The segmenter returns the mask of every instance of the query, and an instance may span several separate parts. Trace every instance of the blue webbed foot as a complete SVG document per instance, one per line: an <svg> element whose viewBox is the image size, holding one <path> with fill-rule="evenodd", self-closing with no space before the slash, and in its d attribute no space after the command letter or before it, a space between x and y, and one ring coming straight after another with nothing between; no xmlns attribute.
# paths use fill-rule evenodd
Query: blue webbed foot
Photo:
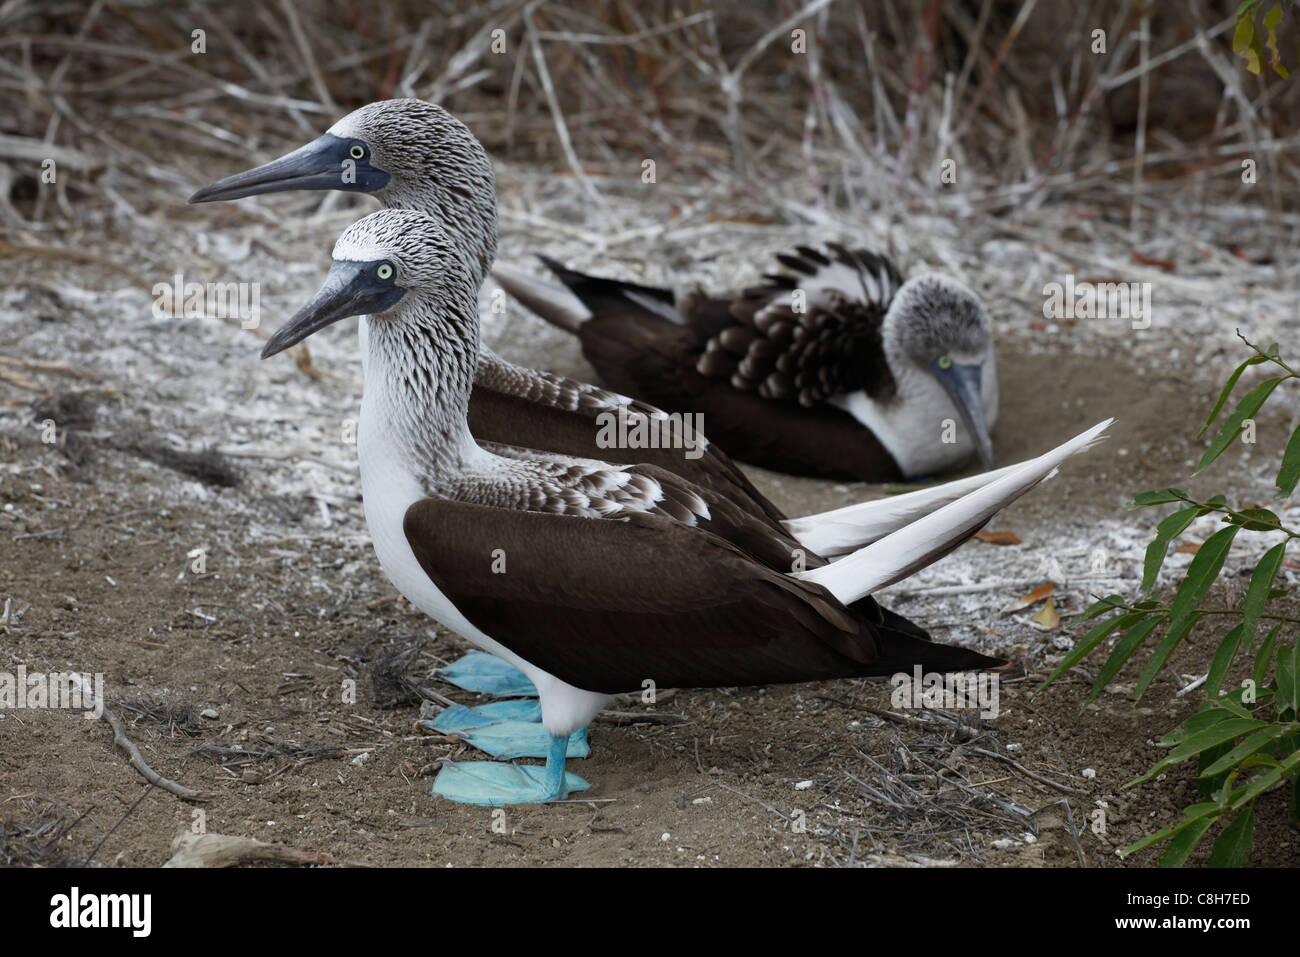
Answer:
<svg viewBox="0 0 1300 957"><path fill-rule="evenodd" d="M458 737L474 747L500 759L528 757L544 758L549 756L552 744L551 735L542 727L540 703L533 699L517 699L490 703L472 708L459 705L448 707L433 719L420 721L422 725L438 732ZM569 737L566 758L586 758L591 754L585 727Z"/></svg>
<svg viewBox="0 0 1300 957"><path fill-rule="evenodd" d="M469 653L446 668L438 670L439 677L463 689L500 697L536 697L538 693L530 679L503 660L491 654L475 651Z"/></svg>
<svg viewBox="0 0 1300 957"><path fill-rule="evenodd" d="M581 778L564 770L568 736L552 736L546 766L505 764L493 762L447 763L440 771L433 785L433 792L456 802L493 806L540 803L565 799L570 793L588 789L590 785Z"/></svg>

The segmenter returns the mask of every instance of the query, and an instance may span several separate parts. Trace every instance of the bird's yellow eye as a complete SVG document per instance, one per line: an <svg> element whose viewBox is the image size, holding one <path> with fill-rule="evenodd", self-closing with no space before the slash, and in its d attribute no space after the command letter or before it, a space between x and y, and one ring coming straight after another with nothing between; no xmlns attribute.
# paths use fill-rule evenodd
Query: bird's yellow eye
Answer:
<svg viewBox="0 0 1300 957"><path fill-rule="evenodd" d="M953 365L951 357L945 355L938 358L937 363L940 369L948 369Z"/></svg>
<svg viewBox="0 0 1300 957"><path fill-rule="evenodd" d="M376 275L382 280L387 280L393 276L394 270L392 265L385 263L378 266Z"/></svg>
<svg viewBox="0 0 1300 957"><path fill-rule="evenodd" d="M364 147L358 144L354 144L350 148L349 152L351 157L356 160L362 159L365 155L365 151Z"/></svg>

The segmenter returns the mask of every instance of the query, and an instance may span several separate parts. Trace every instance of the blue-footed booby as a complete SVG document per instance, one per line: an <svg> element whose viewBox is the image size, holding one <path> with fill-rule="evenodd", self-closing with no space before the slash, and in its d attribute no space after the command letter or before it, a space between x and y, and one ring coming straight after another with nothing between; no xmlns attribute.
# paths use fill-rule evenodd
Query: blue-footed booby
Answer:
<svg viewBox="0 0 1300 957"><path fill-rule="evenodd" d="M502 454L525 454L510 450L526 446L580 457L654 464L731 499L738 507L774 525L783 522L814 551L857 548L975 486L956 485L835 511L820 522L817 515L790 520L751 484L742 471L698 427L684 428L687 419L588 384L510 363L482 345L468 415L472 435L481 440L498 443ZM318 139L274 161L200 189L190 202L225 200L286 190L327 189L370 192L388 207L419 209L447 224L458 236L456 248L476 285L492 265L498 240L494 176L485 149L466 127L439 106L413 99L374 102L345 116ZM520 700L484 708L448 710L429 723L437 730L458 735L494 755L527 754L538 749L537 727L525 727L536 707ZM536 694L525 676L478 653L464 657L443 671L442 677L466 689L500 697ZM662 426L657 433L668 440L647 445L644 441L613 448L607 436L609 422ZM857 451L878 462L888 457L852 424L855 434L865 442Z"/></svg>
<svg viewBox="0 0 1300 957"><path fill-rule="evenodd" d="M545 767L474 761L443 767L434 791L459 801L494 805L554 801L589 785L564 769L569 740L618 692L639 690L648 679L660 687L714 687L895 674L915 667L942 672L1000 667L1004 662L967 649L933 643L921 628L877 604L870 593L943 556L979 529L994 513L1054 472L1060 463L1098 438L1107 421L1034 460L999 470L995 478L834 562L810 551L779 525L754 517L726 497L654 465L624 465L552 452L510 455L472 436L467 415L479 356L475 278L438 220L416 210L377 211L349 227L334 246L332 266L319 292L270 338L261 355L270 357L344 317L359 316L364 379L358 446L365 514L378 559L395 586L420 610L525 673L538 690L543 725L551 737ZM876 522L882 528L909 513L905 506Z"/></svg>
<svg viewBox="0 0 1300 957"><path fill-rule="evenodd" d="M979 298L963 284L941 274L924 273L905 280L885 256L830 243L824 250L804 245L776 257L786 271L766 274L765 281L736 295L713 296L696 289L680 297L669 290L583 274L541 256L563 287L500 263L492 271L499 284L540 316L579 337L584 354L605 385L673 412L701 412L712 438L738 460L793 474L874 481L920 478L959 468L975 453L986 470L995 464L990 432L998 413L998 389L991 320Z"/></svg>

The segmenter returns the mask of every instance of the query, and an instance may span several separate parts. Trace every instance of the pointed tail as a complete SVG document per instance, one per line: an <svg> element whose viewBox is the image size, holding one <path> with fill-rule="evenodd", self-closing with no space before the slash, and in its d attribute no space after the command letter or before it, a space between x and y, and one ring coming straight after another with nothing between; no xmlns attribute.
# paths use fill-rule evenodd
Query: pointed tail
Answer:
<svg viewBox="0 0 1300 957"><path fill-rule="evenodd" d="M926 673L939 673L996 669L1008 665L1007 660L988 656L967 648L933 642L926 637L917 637L915 631L891 627L890 616L906 623L906 620L887 612L885 624L875 626L878 657L861 676L887 676L902 672L910 674L917 665Z"/></svg>
<svg viewBox="0 0 1300 957"><path fill-rule="evenodd" d="M1007 475L1024 463L1020 463L928 488L850 505L828 511L785 520L782 525L807 548L825 557L833 557L854 551L906 526L940 508Z"/></svg>
<svg viewBox="0 0 1300 957"><path fill-rule="evenodd" d="M1005 470L995 480L829 565L800 573L799 577L821 584L845 604L850 604L881 588L905 578L949 553L977 531L996 513L1055 472L1064 460L1094 444L1114 419L1108 419L1045 454Z"/></svg>

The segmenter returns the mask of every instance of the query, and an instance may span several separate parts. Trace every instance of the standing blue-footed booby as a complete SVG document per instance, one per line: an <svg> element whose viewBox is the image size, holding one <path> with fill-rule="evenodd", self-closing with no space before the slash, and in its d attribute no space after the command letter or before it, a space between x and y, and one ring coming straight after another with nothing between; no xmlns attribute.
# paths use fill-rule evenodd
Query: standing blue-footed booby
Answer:
<svg viewBox="0 0 1300 957"><path fill-rule="evenodd" d="M586 275L540 257L564 285L560 287L499 264L492 274L503 287L540 316L580 338L584 354L606 385L673 412L701 412L713 439L739 460L794 474L873 481L920 478L961 467L974 452L987 470L995 458L989 432L998 417L998 391L991 321L979 298L963 284L940 274L920 274L905 281L888 258L831 244L824 251L806 246L776 257L786 269L735 296L711 296L695 290L680 299L668 290Z"/></svg>
<svg viewBox="0 0 1300 957"><path fill-rule="evenodd" d="M373 193L387 207L416 209L434 216L456 234L456 249L477 287L493 262L497 244L497 214L493 170L485 149L466 127L439 106L413 99L374 102L345 116L318 139L274 161L200 189L190 202L207 202L289 190L332 189ZM480 441L500 443L504 455L521 446L580 457L653 464L725 496L744 511L777 527L787 518L706 435L656 408L588 384L512 364L481 346L468 415L471 433ZM905 504L898 498L835 511L822 523L816 515L800 519L796 537L818 543L830 536L843 550L863 545L969 489L955 486L913 494ZM494 755L536 752L537 728L522 726L535 711L527 702L513 701L483 709L450 709L430 723L437 730L458 735ZM483 655L469 655L447 668L441 677L469 690L501 697L533 693L525 677ZM609 420L670 426L658 432L669 441L614 448L606 439ZM847 416L858 456L885 463L889 456ZM502 726L511 713L521 720Z"/></svg>
<svg viewBox="0 0 1300 957"><path fill-rule="evenodd" d="M492 805L554 801L588 785L564 770L569 735L588 723L614 693L640 689L647 678L660 687L704 687L793 682L927 670L950 671L998 667L1004 662L966 649L932 643L919 627L877 605L870 592L944 555L1102 432L1105 422L1041 457L1007 469L967 494L831 564L774 524L755 518L725 497L653 465L623 465L547 452L510 456L472 436L467 412L479 353L474 278L438 221L417 211L381 210L348 227L334 247L332 268L318 293L267 341L262 357L272 356L333 322L358 314L365 383L357 441L365 512L377 556L392 582L417 608L521 670L536 686L550 746L544 768L487 762L450 765L440 772L434 790L455 800Z"/></svg>

